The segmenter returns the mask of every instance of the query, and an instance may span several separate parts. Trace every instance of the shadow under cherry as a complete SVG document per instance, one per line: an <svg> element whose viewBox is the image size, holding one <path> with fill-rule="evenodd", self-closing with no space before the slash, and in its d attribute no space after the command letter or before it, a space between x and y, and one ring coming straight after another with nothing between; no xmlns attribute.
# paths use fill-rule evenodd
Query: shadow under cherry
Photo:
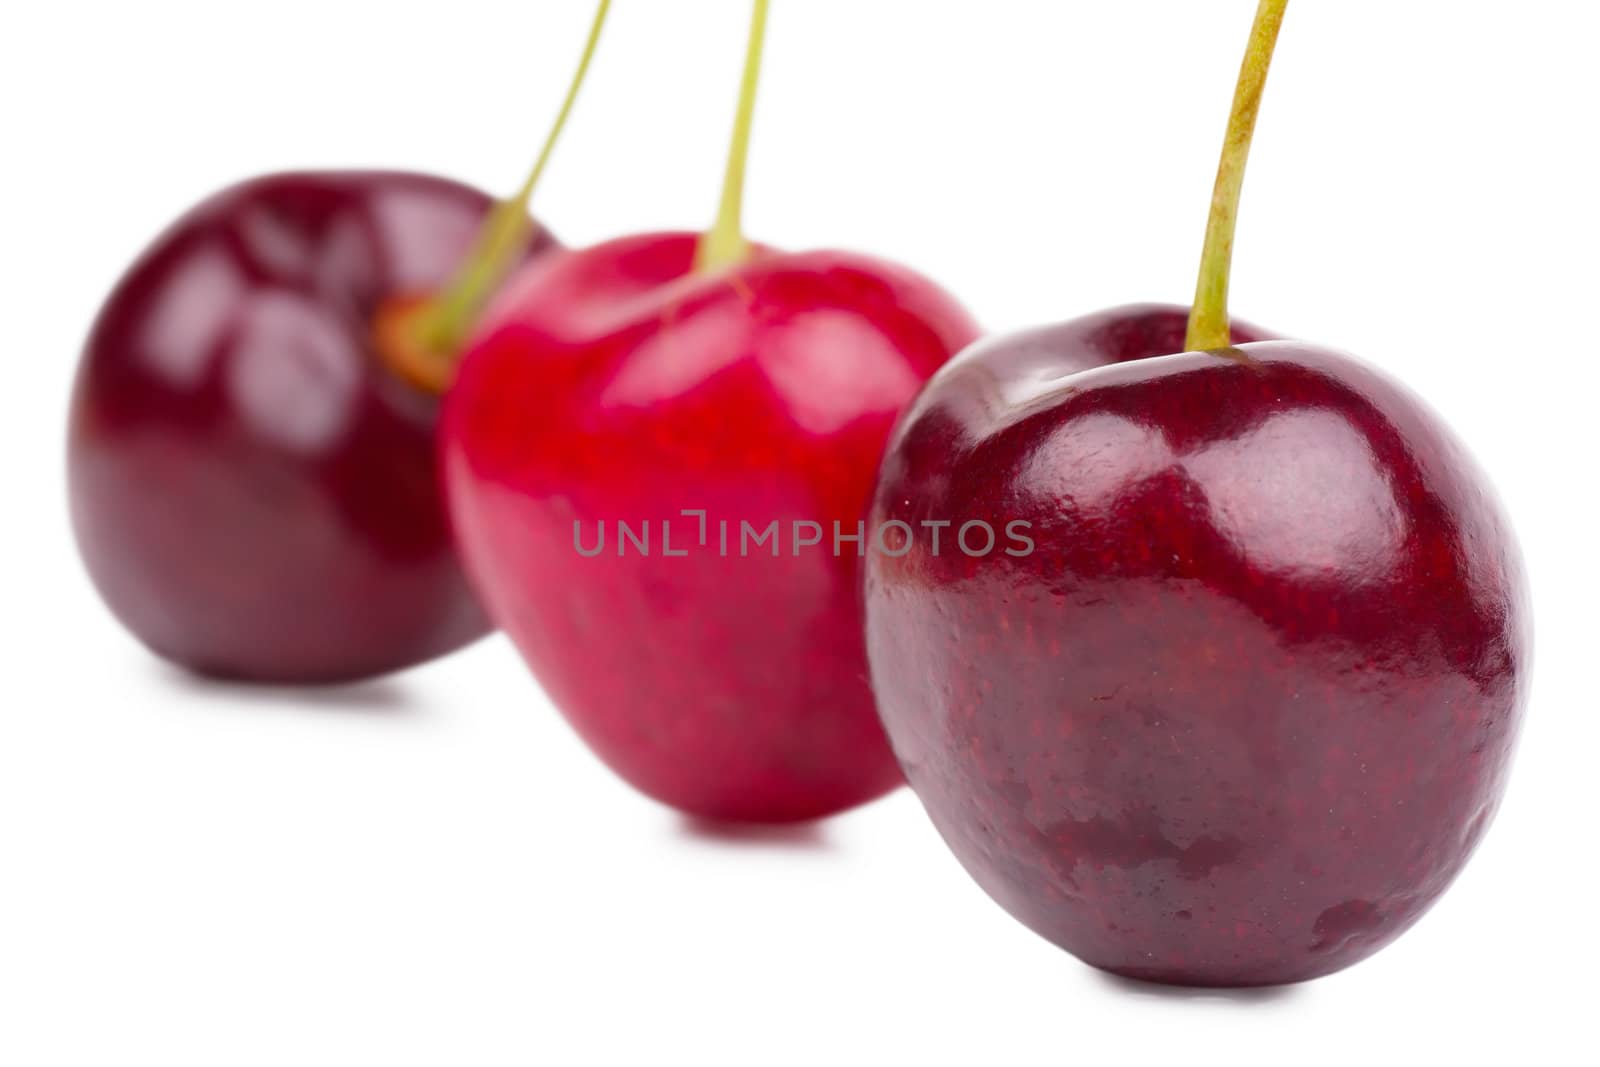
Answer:
<svg viewBox="0 0 1600 1067"><path fill-rule="evenodd" d="M165 684L190 696L236 705L325 714L347 714L400 720L422 717L428 710L411 688L390 677L327 685L290 685L255 683L200 675L159 661L155 666Z"/></svg>
<svg viewBox="0 0 1600 1067"><path fill-rule="evenodd" d="M680 836L699 843L734 848L752 848L798 852L822 852L834 850L835 844L819 822L765 824L726 822L685 815L680 817L677 826Z"/></svg>
<svg viewBox="0 0 1600 1067"><path fill-rule="evenodd" d="M1104 985L1122 994L1172 1001L1207 1001L1246 1005L1264 1005L1296 999L1305 994L1302 984L1274 985L1234 988L1172 985L1139 980L1095 969L1094 975Z"/></svg>

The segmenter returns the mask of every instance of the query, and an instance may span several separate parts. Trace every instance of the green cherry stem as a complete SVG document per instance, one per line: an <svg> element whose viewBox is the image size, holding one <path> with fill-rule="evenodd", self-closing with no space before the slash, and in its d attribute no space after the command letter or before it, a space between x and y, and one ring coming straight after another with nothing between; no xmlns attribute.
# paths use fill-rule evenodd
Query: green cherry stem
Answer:
<svg viewBox="0 0 1600 1067"><path fill-rule="evenodd" d="M1196 295L1188 327L1186 347L1193 352L1227 348L1231 343L1228 303L1230 274L1239 206L1249 154L1266 81L1288 0L1260 0L1250 39L1239 78L1213 194Z"/></svg>
<svg viewBox="0 0 1600 1067"><path fill-rule="evenodd" d="M599 0L583 53L564 100L533 167L515 195L497 203L484 222L473 249L450 284L421 309L413 320L425 350L443 363L453 361L495 289L530 236L533 224L528 215L530 201L569 117L593 59L612 1Z"/></svg>
<svg viewBox="0 0 1600 1067"><path fill-rule="evenodd" d="M769 0L754 0L753 11L739 101L719 209L713 227L702 236L696 252L695 270L700 273L709 273L740 263L748 257L749 246L742 229L743 193L755 102L760 75L769 5Z"/></svg>

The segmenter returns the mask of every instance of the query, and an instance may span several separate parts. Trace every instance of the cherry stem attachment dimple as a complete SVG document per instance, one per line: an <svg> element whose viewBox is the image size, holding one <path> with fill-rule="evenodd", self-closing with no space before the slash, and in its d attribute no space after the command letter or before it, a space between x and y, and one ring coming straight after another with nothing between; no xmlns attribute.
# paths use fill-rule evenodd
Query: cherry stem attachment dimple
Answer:
<svg viewBox="0 0 1600 1067"><path fill-rule="evenodd" d="M433 298L415 319L426 350L441 360L453 361L489 299L531 234L533 225L528 213L530 201L571 113L594 56L612 1L599 0L582 56L559 111L533 167L515 195L497 203L488 215L466 260L450 284Z"/></svg>
<svg viewBox="0 0 1600 1067"><path fill-rule="evenodd" d="M749 245L743 233L742 222L743 194L755 103L760 76L769 6L769 0L754 0L753 10L739 100L718 213L713 227L702 236L696 251L695 270L702 273L711 272L740 263L748 257Z"/></svg>
<svg viewBox="0 0 1600 1067"><path fill-rule="evenodd" d="M1239 205L1250 151L1264 90L1288 0L1260 0L1237 86L1213 194L1195 300L1189 321L1186 346L1191 352L1227 348L1232 343L1228 306L1230 276Z"/></svg>

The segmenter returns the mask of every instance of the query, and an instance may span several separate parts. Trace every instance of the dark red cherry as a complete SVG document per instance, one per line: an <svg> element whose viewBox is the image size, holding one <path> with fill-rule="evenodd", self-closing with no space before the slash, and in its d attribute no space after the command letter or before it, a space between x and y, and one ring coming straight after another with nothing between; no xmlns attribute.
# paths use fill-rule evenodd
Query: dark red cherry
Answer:
<svg viewBox="0 0 1600 1067"><path fill-rule="evenodd" d="M1193 312L1134 307L984 342L962 354L928 385L890 443L876 490L873 528L912 532L932 521L985 524L1007 535L988 553L916 539L902 555L870 555L866 575L867 644L880 713L909 780L956 856L995 900L1034 930L1093 965L1133 978L1193 985L1261 985L1309 979L1354 964L1397 937L1438 899L1472 853L1500 802L1528 689L1529 609L1519 550L1490 483L1438 417L1393 379L1345 354L1228 325L1227 295L1237 207L1251 135L1287 0L1261 0L1223 153Z"/></svg>
<svg viewBox="0 0 1600 1067"><path fill-rule="evenodd" d="M261 681L325 682L360 678L416 664L460 647L488 630L457 561L435 471L434 435L439 399L402 379L406 353L381 353L373 335L381 313L437 292L461 266L494 201L454 181L410 173L290 173L250 180L210 198L177 221L140 258L109 296L88 339L72 400L68 459L72 515L81 552L95 584L117 617L157 654L202 673ZM553 245L541 229L534 250Z"/></svg>
<svg viewBox="0 0 1600 1067"><path fill-rule="evenodd" d="M1021 520L1032 551L931 555L925 538L904 558L868 557L867 636L880 711L908 778L948 843L980 884L1018 919L1088 962L1125 975L1174 983L1244 985L1294 981L1336 971L1372 953L1413 924L1457 875L1498 806L1527 687L1528 613L1519 553L1490 487L1457 440L1417 398L1372 368L1329 350L1283 340L1173 356L1171 345L1124 343L1167 332L1115 314L980 344L943 372L922 396L889 450L872 521L983 520L998 530Z"/></svg>

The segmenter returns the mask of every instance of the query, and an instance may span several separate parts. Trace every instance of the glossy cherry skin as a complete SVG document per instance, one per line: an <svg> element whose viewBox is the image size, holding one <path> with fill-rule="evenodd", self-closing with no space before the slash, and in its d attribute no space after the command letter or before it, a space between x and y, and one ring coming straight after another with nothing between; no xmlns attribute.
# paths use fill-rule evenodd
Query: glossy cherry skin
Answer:
<svg viewBox="0 0 1600 1067"><path fill-rule="evenodd" d="M731 273L692 275L696 236L687 233L632 236L532 265L512 284L470 348L448 402L442 438L448 495L465 560L492 618L508 632L555 703L605 762L642 792L691 814L721 820L790 821L824 816L877 797L902 781L874 711L863 644L856 545L832 554L833 521L849 536L864 519L875 472L893 422L928 377L977 333L971 319L947 294L903 268L838 251L783 254L762 250ZM782 524L779 556L760 546L741 556L741 521L761 532L772 519ZM789 531L794 520L816 521L827 533L825 545L794 551ZM650 556L619 539L617 521L653 528ZM603 523L609 536L599 556L579 554L577 532L591 550ZM669 521L674 554L665 556L661 522ZM705 511L706 544L699 543L700 520L682 511ZM719 546L722 521L732 530L726 557Z"/></svg>
<svg viewBox="0 0 1600 1067"><path fill-rule="evenodd" d="M462 184L413 173L333 173L276 174L228 188L179 218L133 265L105 302L86 345L71 405L68 466L71 507L78 543L93 582L118 618L157 654L198 672L247 680L301 683L347 681L406 667L453 650L488 631L455 554L436 473L434 440L439 401L404 384L378 358L371 341L372 318L382 300L426 294L448 281L469 248L492 200Z"/></svg>
<svg viewBox="0 0 1600 1067"><path fill-rule="evenodd" d="M976 880L1017 919L1092 965L1126 976L1175 984L1242 986L1293 982L1337 971L1375 952L1411 925L1450 884L1483 834L1500 800L1528 685L1529 612L1519 552L1490 485L1443 423L1413 394L1354 358L1301 342L1267 341L1211 353L1182 352L1181 318L1149 330L1151 309L1131 309L976 345L932 381L895 435L877 487L873 523L949 518L1031 522L1032 553L932 556L925 542L901 558L871 556L866 579L869 654L882 716L906 775L949 845Z"/></svg>

